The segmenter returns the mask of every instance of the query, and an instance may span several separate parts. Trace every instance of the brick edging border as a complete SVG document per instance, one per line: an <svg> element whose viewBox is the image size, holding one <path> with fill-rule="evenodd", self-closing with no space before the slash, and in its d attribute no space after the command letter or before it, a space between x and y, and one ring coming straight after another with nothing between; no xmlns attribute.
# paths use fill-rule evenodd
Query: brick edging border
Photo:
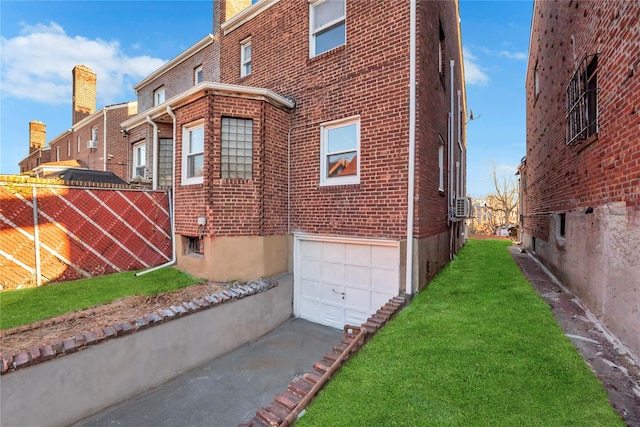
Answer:
<svg viewBox="0 0 640 427"><path fill-rule="evenodd" d="M325 354L322 359L314 364L312 370L304 374L296 376L289 384L286 391L275 396L272 402L268 405L258 409L254 418L247 422L239 425L239 427L249 427L288 426L293 424L300 412L306 407L305 403L311 401L322 387L330 378L333 373L339 369L347 358L355 353L381 328L406 305L408 299L399 295L391 299L359 327L355 327L347 325L344 328L344 337L340 343L332 348L330 352ZM303 408L299 405L304 401Z"/></svg>
<svg viewBox="0 0 640 427"><path fill-rule="evenodd" d="M72 337L55 341L50 344L42 344L14 355L4 354L1 357L0 376L62 356L74 353L89 346L98 344L114 338L131 334L172 320L235 300L266 291L278 285L278 281L274 279L261 279L233 287L217 293L208 295L165 308L159 309L141 317L124 322L118 322L108 326L95 328Z"/></svg>

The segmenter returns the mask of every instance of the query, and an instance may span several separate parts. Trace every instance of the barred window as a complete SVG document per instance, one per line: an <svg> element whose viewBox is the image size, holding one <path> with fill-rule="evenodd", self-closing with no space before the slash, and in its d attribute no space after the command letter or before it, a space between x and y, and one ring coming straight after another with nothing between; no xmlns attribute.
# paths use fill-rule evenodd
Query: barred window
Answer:
<svg viewBox="0 0 640 427"><path fill-rule="evenodd" d="M598 132L597 91L597 54L587 56L582 60L567 87L567 124L566 141L567 145L576 144L580 143Z"/></svg>
<svg viewBox="0 0 640 427"><path fill-rule="evenodd" d="M252 179L253 157L253 146L252 142L253 120L249 119L245 119L222 117L222 124L221 153L221 178L226 179L231 178Z"/></svg>

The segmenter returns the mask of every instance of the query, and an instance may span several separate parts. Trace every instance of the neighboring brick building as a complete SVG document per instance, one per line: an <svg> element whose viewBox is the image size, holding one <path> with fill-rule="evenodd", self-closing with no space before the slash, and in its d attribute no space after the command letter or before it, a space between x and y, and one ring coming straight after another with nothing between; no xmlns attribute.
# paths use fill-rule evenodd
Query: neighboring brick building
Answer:
<svg viewBox="0 0 640 427"><path fill-rule="evenodd" d="M87 66L79 65L72 70L73 82L72 109L72 127L48 142L49 146L45 146L45 125L39 122L30 122L30 154L20 162L20 173L28 173L44 163L76 160L87 169L112 172L125 181L131 179L132 161L127 140L123 136L120 123L137 113L137 101L129 102L106 106L96 112L96 75ZM39 164L37 158L41 157Z"/></svg>
<svg viewBox="0 0 640 427"><path fill-rule="evenodd" d="M466 114L458 2L340 1L257 0L214 0L214 37L205 39L137 85L141 114L122 123L132 145L145 146L155 186L168 184L161 156L150 156L175 140L175 226L178 267L216 280L247 279L290 271L294 272L294 312L301 317L340 328L344 323L359 324L391 297L403 291L415 292L440 270L464 242L464 214L469 208L465 193ZM194 69L202 63L203 82L193 81ZM413 6L417 19L411 21Z"/></svg>
<svg viewBox="0 0 640 427"><path fill-rule="evenodd" d="M637 253L640 234L640 2L598 0L593 2L565 1L536 1L534 6L527 79L527 154L520 168L523 200L523 243L568 285L603 323L638 355L640 351L640 258Z"/></svg>

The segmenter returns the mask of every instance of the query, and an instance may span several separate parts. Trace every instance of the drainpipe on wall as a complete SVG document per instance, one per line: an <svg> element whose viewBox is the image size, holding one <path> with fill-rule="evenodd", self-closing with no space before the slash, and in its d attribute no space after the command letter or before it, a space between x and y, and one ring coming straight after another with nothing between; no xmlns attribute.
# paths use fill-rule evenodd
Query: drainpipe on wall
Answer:
<svg viewBox="0 0 640 427"><path fill-rule="evenodd" d="M409 142L408 169L408 204L407 211L406 264L405 270L406 274L405 279L405 293L409 295L413 293L413 251L414 247L413 242L414 204L415 158L415 141L416 119L416 27L417 5L416 0L411 0L410 7L410 72L409 117Z"/></svg>
<svg viewBox="0 0 640 427"><path fill-rule="evenodd" d="M450 233L450 260L453 259L454 235L454 229L457 225L453 223L454 217L453 179L454 174L453 169L454 160L453 156L454 150L453 146L454 142L454 94L454 69L455 61L450 59L450 102L449 125L449 200L448 215L450 227L449 231Z"/></svg>
<svg viewBox="0 0 640 427"><path fill-rule="evenodd" d="M152 167L152 189L157 191L157 158L156 154L158 151L157 147L158 143L158 127L156 123L151 120L151 116L147 116L146 122L152 125L153 129Z"/></svg>
<svg viewBox="0 0 640 427"><path fill-rule="evenodd" d="M166 263L137 273L134 275L135 277L163 268L175 264L177 256L176 242L175 223L174 213L175 211L175 195L176 169L175 165L176 161L176 152L175 148L176 144L176 117L170 106L167 106L167 113L172 117L173 123L173 142L174 146L172 152L172 166L173 164L171 189L169 193L170 198L169 203L169 210L171 225L172 247L172 259Z"/></svg>
<svg viewBox="0 0 640 427"><path fill-rule="evenodd" d="M103 108L103 170L107 172L107 112L106 108Z"/></svg>

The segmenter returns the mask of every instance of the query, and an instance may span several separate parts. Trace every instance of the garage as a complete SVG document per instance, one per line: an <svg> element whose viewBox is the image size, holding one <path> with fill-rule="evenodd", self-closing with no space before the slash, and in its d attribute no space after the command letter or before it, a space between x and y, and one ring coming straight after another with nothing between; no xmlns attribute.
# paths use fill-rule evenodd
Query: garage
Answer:
<svg viewBox="0 0 640 427"><path fill-rule="evenodd" d="M391 298L398 295L400 255L398 241L345 238L296 234L294 242L294 316L335 328L342 328L345 324L360 325Z"/></svg>

